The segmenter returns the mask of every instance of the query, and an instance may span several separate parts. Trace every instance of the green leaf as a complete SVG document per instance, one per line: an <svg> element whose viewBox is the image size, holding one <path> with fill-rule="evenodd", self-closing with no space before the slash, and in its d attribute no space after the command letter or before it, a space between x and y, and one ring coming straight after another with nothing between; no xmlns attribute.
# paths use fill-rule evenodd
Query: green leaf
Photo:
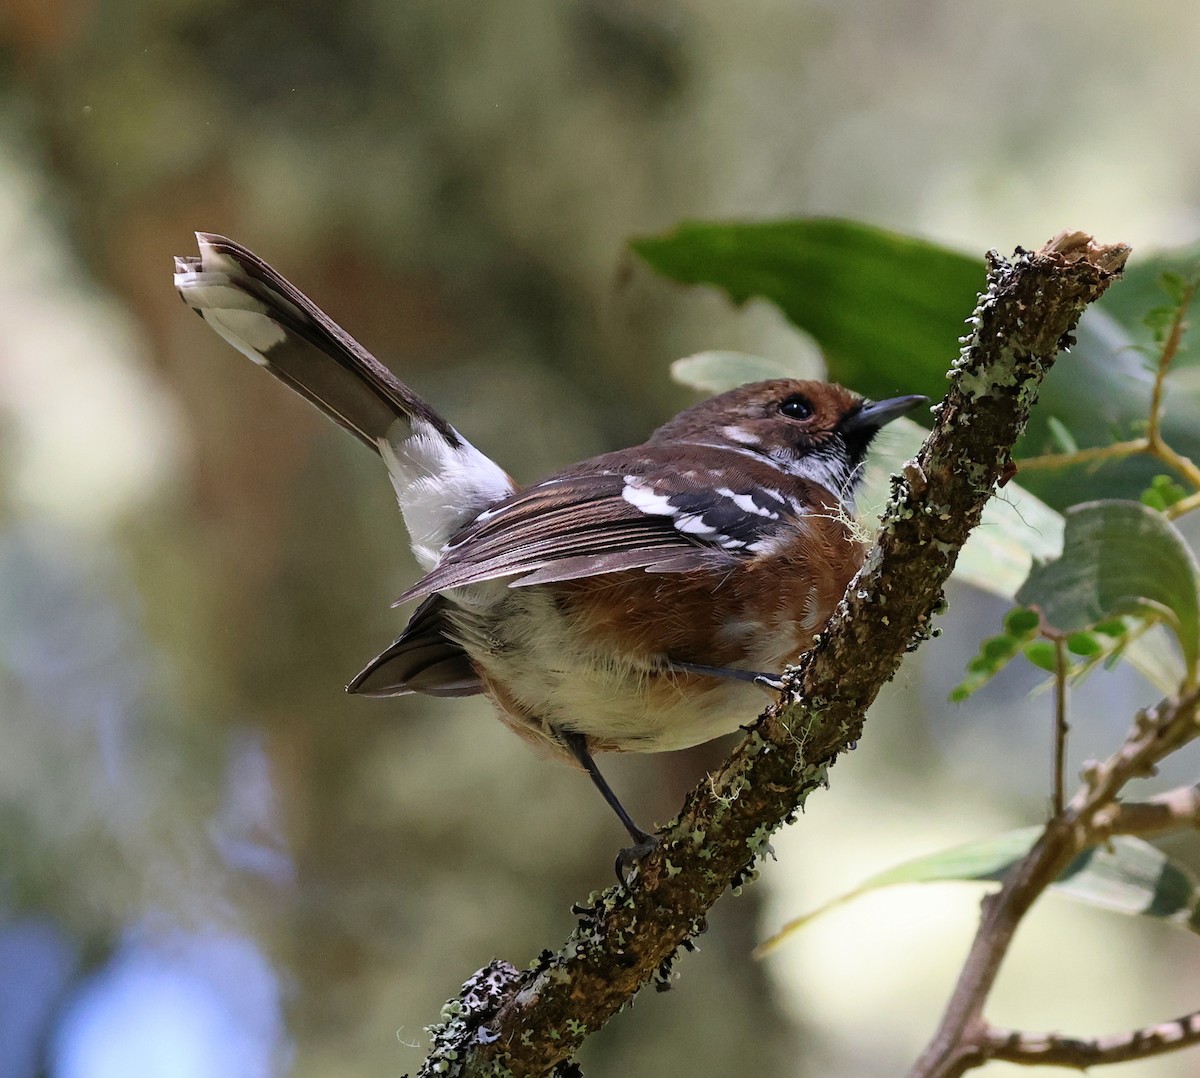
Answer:
<svg viewBox="0 0 1200 1078"><path fill-rule="evenodd" d="M1014 482L1008 483L985 507L980 526L976 528L959 554L952 579L1006 599L1013 600L1037 560L1055 559L1063 547L1064 517ZM916 454L927 432L913 421L903 417L884 428L873 445L862 492L859 497L860 517L869 518L882 512L890 492L889 475L901 469L905 461ZM1154 631L1127 643L1123 658L1162 693L1175 691L1183 675L1173 651ZM1109 625L1120 627L1116 635L1123 635L1128 628L1118 619L1109 619Z"/></svg>
<svg viewBox="0 0 1200 1078"><path fill-rule="evenodd" d="M1083 852L1069 865L1053 886L1056 893L1091 905L1121 913L1165 919L1195 931L1200 927L1193 921L1200 901L1196 881L1186 869L1171 860L1160 850L1144 840L1131 836L1116 836L1105 846L1097 846Z"/></svg>
<svg viewBox="0 0 1200 1078"><path fill-rule="evenodd" d="M1154 510L1164 513L1168 506L1165 500L1159 491L1152 487L1143 491L1139 499L1141 503Z"/></svg>
<svg viewBox="0 0 1200 1078"><path fill-rule="evenodd" d="M1169 476L1160 474L1155 476L1146 490L1142 492L1140 499L1142 503L1160 511L1164 510L1182 500L1186 495L1186 491Z"/></svg>
<svg viewBox="0 0 1200 1078"><path fill-rule="evenodd" d="M670 369L672 378L679 383L707 393L720 393L747 383L782 378L811 378L819 375L797 363L791 363L734 351L706 351L674 361Z"/></svg>
<svg viewBox="0 0 1200 1078"><path fill-rule="evenodd" d="M1056 647L1050 642L1045 640L1036 640L1027 644L1023 650L1025 657L1035 666L1052 673L1056 673L1058 668Z"/></svg>
<svg viewBox="0 0 1200 1078"><path fill-rule="evenodd" d="M1078 445L1068 429L1057 417L1051 415L1045 420L1059 452L1074 453L1078 451Z"/></svg>
<svg viewBox="0 0 1200 1078"><path fill-rule="evenodd" d="M1040 617L1037 612L1023 607L1016 607L1005 615L1003 622L1005 630L1009 635L1021 638L1029 637L1037 631L1040 625Z"/></svg>
<svg viewBox="0 0 1200 1078"><path fill-rule="evenodd" d="M1154 329L1145 324L1146 315L1168 302L1175 307L1181 295L1172 283L1195 278L1200 262L1199 245L1184 249L1133 253L1121 279L1081 319L1076 347L1053 366L1044 383L1026 435L1017 445L1017 458L1055 451L1056 444L1044 417L1052 414L1064 423L1082 448L1098 446L1130 436L1148 414L1151 383L1146 373L1147 359L1156 356L1155 331L1161 334L1164 320L1151 314ZM1059 472L1042 471L1021 477L1027 487L1055 507L1102 497L1137 498L1160 464L1141 456L1108 463L1099 469L1073 468ZM1198 333L1186 333L1172 368L1163 432L1171 446L1188 457L1200 457L1200 381Z"/></svg>
<svg viewBox="0 0 1200 1078"><path fill-rule="evenodd" d="M1175 527L1161 515L1137 502L1101 501L1073 507L1064 515L1065 529L1062 556L1036 565L1016 595L1021 604L1038 608L1049 625L1063 632L1083 630L1115 616L1131 614L1164 616L1179 642L1188 670L1195 670L1200 637L1195 558Z"/></svg>
<svg viewBox="0 0 1200 1078"><path fill-rule="evenodd" d="M1061 432L1066 430L1072 442L1084 448L1108 444L1116 438L1128 437L1133 425L1148 415L1150 384L1144 368L1144 356L1135 346L1135 334L1104 311L1091 306L1080 321L1070 353L1060 356L1043 381L1028 427L1014 450L1019 465L1021 458L1062 451ZM1018 473L1023 484L1052 505L1065 506L1112 491L1115 479L1129 477L1119 491L1132 496L1146 484L1142 478L1148 462L1135 458L1092 471L1081 468Z"/></svg>
<svg viewBox="0 0 1200 1078"><path fill-rule="evenodd" d="M1103 652L1104 647L1093 633L1086 632L1071 633L1066 642L1066 648L1073 654L1086 657L1096 656Z"/></svg>
<svg viewBox="0 0 1200 1078"><path fill-rule="evenodd" d="M983 642L977 655L967 663L968 676L950 692L949 699L953 702L960 702L966 699L989 681L1020 652L1025 634L1013 635L1007 632L987 639ZM1033 614L1036 628L1037 615ZM1029 610L1021 613L1032 614Z"/></svg>
<svg viewBox="0 0 1200 1078"><path fill-rule="evenodd" d="M1020 641L1006 634L992 637L984 641L981 647L981 653L989 662L996 663L1008 660L1016 654L1020 645Z"/></svg>
<svg viewBox="0 0 1200 1078"><path fill-rule="evenodd" d="M945 393L945 376L984 277L979 258L851 221L832 219L796 219L761 223L691 222L669 233L634 240L631 247L655 269L679 282L720 287L738 304L759 297L775 303L796 327L810 335L825 353L829 377L877 399L902 391L922 392L937 400ZM1040 390L1040 404L1016 450L1018 459L1059 449L1063 434L1083 447L1103 445L1128 434L1147 414L1149 394L1143 345L1152 345L1152 334L1140 323L1147 310L1162 303L1164 271L1191 278L1200 262L1200 249L1134 256L1120 282L1082 316L1071 352L1052 367ZM1094 470L1037 471L1022 482L1045 503L1060 508L1093 497L1137 497L1150 478L1152 462L1135 456ZM1176 375L1163 427L1171 444L1187 455L1200 456L1200 378L1191 386ZM1190 338L1185 338L1176 367L1187 364Z"/></svg>
<svg viewBox="0 0 1200 1078"><path fill-rule="evenodd" d="M1200 904L1200 892L1193 877L1154 846L1134 836L1115 836L1107 845L1090 848L1075 858L1051 887L1055 894L1118 913L1163 919L1193 931L1200 930L1197 914ZM874 890L902 884L955 881L998 882L1030 850L1042 832L1040 826L1012 831L915 859L874 875L852 890L791 921L756 948L755 957L761 957L817 917L835 907Z"/></svg>
<svg viewBox="0 0 1200 1078"><path fill-rule="evenodd" d="M1160 275L1160 283L1163 289L1176 307L1184 302L1192 285L1188 278L1177 272L1167 270Z"/></svg>
<svg viewBox="0 0 1200 1078"><path fill-rule="evenodd" d="M656 270L681 283L713 285L726 291L737 305L757 296L775 303L793 324L811 335L825 353L831 378L878 400L902 391L922 392L937 400L945 394L945 372L956 354L964 321L974 308L985 276L981 260L929 243L851 221L834 219L798 219L759 223L689 222L666 234L634 240L631 247Z"/></svg>
<svg viewBox="0 0 1200 1078"><path fill-rule="evenodd" d="M1156 343L1160 343L1166 338L1167 332L1175 317L1176 308L1172 306L1163 306L1152 308L1142 317L1142 324L1151 331L1152 340ZM1147 365L1151 369L1156 365L1152 362Z"/></svg>

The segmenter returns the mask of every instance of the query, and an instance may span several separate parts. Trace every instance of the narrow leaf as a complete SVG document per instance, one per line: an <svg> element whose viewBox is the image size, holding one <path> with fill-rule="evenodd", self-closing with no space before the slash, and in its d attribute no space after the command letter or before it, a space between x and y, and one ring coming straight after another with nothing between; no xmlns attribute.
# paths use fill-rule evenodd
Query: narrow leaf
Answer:
<svg viewBox="0 0 1200 1078"><path fill-rule="evenodd" d="M1200 891L1194 878L1157 848L1134 836L1116 836L1105 846L1096 846L1078 855L1051 887L1054 893L1093 906L1120 913L1164 919L1193 931L1198 931L1197 912L1200 907ZM1039 827L1023 828L914 859L870 877L860 885L787 924L755 949L755 957L762 957L818 916L865 893L900 884L954 881L992 882L1001 880L1010 869L1027 854L1043 830Z"/></svg>
<svg viewBox="0 0 1200 1078"><path fill-rule="evenodd" d="M1056 444L1059 451L1067 453L1074 453L1078 451L1078 444L1065 425L1055 416L1051 415L1046 418L1047 426Z"/></svg>

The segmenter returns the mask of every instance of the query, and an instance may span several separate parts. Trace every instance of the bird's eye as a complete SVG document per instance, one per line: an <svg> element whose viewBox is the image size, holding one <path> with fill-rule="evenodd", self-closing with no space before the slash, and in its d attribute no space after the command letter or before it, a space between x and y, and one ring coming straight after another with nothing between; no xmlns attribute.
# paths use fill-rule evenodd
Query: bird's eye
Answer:
<svg viewBox="0 0 1200 1078"><path fill-rule="evenodd" d="M780 413L792 419L801 420L811 417L814 409L808 399L799 395L793 395L782 402L779 407Z"/></svg>

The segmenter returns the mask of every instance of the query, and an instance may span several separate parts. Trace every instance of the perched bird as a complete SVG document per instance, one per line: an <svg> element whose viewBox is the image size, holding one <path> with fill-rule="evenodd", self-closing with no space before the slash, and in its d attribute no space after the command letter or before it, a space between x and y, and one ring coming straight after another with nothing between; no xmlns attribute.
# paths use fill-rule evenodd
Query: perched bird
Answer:
<svg viewBox="0 0 1200 1078"><path fill-rule="evenodd" d="M282 276L246 248L218 235L198 233L199 256L177 258L174 282L184 301L226 340L380 454L387 467L417 558L427 574L396 601L422 600L399 637L350 682L347 691L369 695L488 696L507 725L538 749L585 769L635 843L618 858L618 872L655 845L656 839L633 822L595 765L594 753L660 751L687 747L732 731L758 712L755 682L774 686L784 666L810 647L862 562L863 549L852 528L853 498L869 443L881 427L927 399L906 395L874 404L839 386L815 381L777 380L745 385L684 410L637 446L593 457L523 489Z"/></svg>

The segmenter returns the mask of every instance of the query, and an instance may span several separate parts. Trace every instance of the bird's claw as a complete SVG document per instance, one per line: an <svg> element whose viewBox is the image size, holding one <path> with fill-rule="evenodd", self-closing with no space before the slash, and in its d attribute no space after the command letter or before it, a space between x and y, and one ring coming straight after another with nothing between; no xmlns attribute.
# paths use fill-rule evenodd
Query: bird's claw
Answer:
<svg viewBox="0 0 1200 1078"><path fill-rule="evenodd" d="M619 883L624 886L630 885L642 860L660 846L661 842L658 837L654 835L644 834L640 840L634 845L623 849L618 853L615 863L615 870Z"/></svg>

